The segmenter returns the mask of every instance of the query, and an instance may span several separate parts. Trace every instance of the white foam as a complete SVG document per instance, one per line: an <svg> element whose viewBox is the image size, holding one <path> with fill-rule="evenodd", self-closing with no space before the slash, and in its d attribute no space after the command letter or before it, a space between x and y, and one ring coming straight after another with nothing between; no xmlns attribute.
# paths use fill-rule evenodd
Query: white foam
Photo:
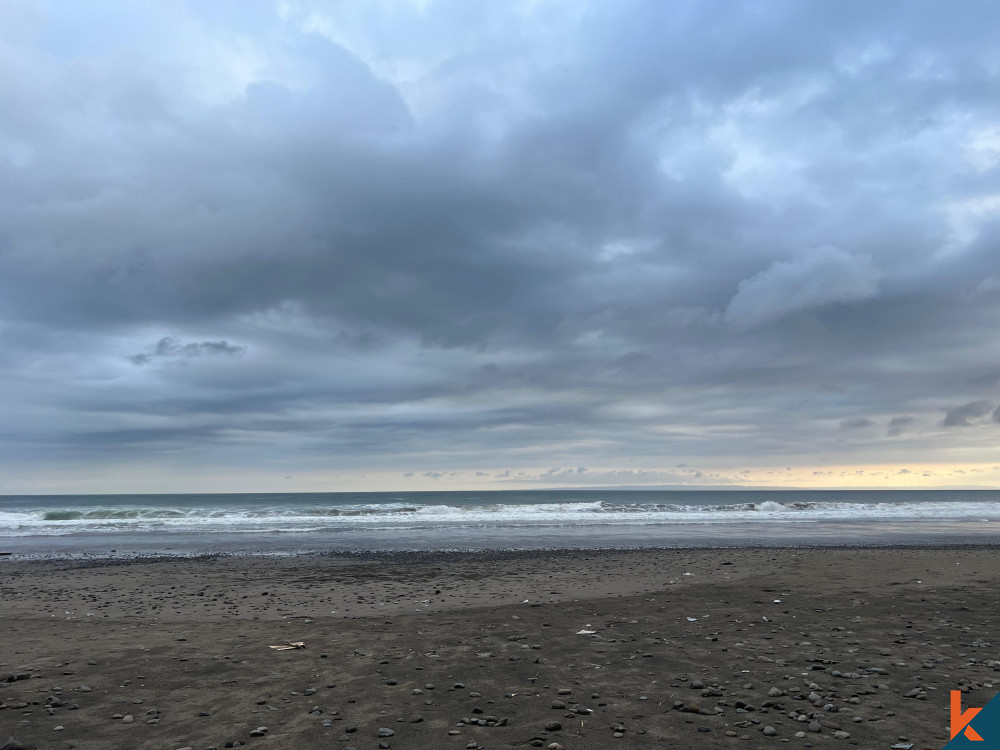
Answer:
<svg viewBox="0 0 1000 750"><path fill-rule="evenodd" d="M756 505L756 509L759 511L768 512L779 512L788 510L785 506L780 503L772 501L765 501Z"/></svg>
<svg viewBox="0 0 1000 750"><path fill-rule="evenodd" d="M475 505L464 506L414 503L366 503L288 507L273 506L133 507L98 506L0 511L0 537L51 536L98 533L145 532L172 533L296 533L358 530L387 532L413 529L562 527L757 523L794 524L830 521L1000 520L1000 501L971 502L897 502L893 503L799 502L766 500L758 503L740 503L725 505L690 505L659 503L576 502Z"/></svg>

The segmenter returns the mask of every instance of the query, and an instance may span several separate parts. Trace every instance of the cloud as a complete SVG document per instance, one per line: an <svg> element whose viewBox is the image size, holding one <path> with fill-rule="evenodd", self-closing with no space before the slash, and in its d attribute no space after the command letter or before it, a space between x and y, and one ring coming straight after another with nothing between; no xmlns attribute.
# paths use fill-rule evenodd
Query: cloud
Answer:
<svg viewBox="0 0 1000 750"><path fill-rule="evenodd" d="M840 428L846 430L854 430L866 428L875 425L874 421L868 418L862 417L855 417L841 420L840 424Z"/></svg>
<svg viewBox="0 0 1000 750"><path fill-rule="evenodd" d="M570 3L473 4L452 0L418 3L173 4L140 9L54 0L0 8L0 46L7 75L0 77L0 413L0 474L40 478L65 465L122 483L149 467L199 466L225 477L247 467L289 477L289 492L320 471L385 475L436 473L443 488L457 469L482 472L481 481L538 478L550 467L591 467L558 480L622 484L599 466L698 466L674 479L711 481L712 467L890 463L994 460L979 430L915 430L942 420L938 404L973 402L1000 382L997 366L998 104L992 71L1000 6L975 2L958 15L942 4L811 4L782 0L751 9L631 0L625 6ZM891 415L887 433L907 440L846 440L850 414ZM958 410L948 426L988 421Z"/></svg>
<svg viewBox="0 0 1000 750"><path fill-rule="evenodd" d="M246 347L231 344L225 340L195 342L183 344L176 337L164 337L143 353L129 355L125 358L134 365L141 366L160 359L177 360L216 356L238 356L245 353Z"/></svg>
<svg viewBox="0 0 1000 750"><path fill-rule="evenodd" d="M874 266L871 256L851 254L833 247L820 247L803 253L788 261L776 261L766 269L739 283L737 292L729 302L725 314L726 323L738 330L745 330L773 322L799 311L815 309L839 303L844 304L870 299L877 294L880 274Z"/></svg>
<svg viewBox="0 0 1000 750"><path fill-rule="evenodd" d="M992 402L985 400L978 400L958 406L946 409L946 415L943 422L943 426L948 427L963 426L970 426L989 413L993 407Z"/></svg>
<svg viewBox="0 0 1000 750"><path fill-rule="evenodd" d="M888 436L898 436L911 426L914 421L913 417L904 415L891 418L888 424L887 433Z"/></svg>

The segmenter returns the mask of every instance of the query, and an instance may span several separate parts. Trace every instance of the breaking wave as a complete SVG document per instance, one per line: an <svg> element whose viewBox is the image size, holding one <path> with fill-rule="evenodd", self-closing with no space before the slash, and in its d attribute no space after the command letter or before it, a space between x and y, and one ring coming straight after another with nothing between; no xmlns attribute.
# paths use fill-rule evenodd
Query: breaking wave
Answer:
<svg viewBox="0 0 1000 750"><path fill-rule="evenodd" d="M0 510L0 537L61 536L107 532L209 533L254 534L337 532L357 530L393 532L408 529L570 527L756 523L789 524L831 521L983 520L1000 520L1000 500L957 502L842 502L769 500L726 504L682 504L658 502L615 502L603 501L442 504L389 502L322 504L283 503L265 504L258 502L216 504L206 502L198 506L125 504L79 505L73 507L31 507Z"/></svg>

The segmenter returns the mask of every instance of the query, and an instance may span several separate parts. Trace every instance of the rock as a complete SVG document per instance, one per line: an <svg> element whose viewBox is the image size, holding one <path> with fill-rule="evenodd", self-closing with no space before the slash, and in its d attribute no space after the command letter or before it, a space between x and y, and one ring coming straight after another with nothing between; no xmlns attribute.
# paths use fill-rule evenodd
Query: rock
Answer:
<svg viewBox="0 0 1000 750"><path fill-rule="evenodd" d="M839 730L834 733L834 737L838 739L846 739L850 738L851 734L843 730Z"/></svg>
<svg viewBox="0 0 1000 750"><path fill-rule="evenodd" d="M548 731L558 731L562 729L561 723L556 721L552 721L545 724L545 729Z"/></svg>
<svg viewBox="0 0 1000 750"><path fill-rule="evenodd" d="M821 731L822 727L819 722L814 720L815 721L810 722L807 728L809 732L817 733Z"/></svg>
<svg viewBox="0 0 1000 750"><path fill-rule="evenodd" d="M772 726L765 726L763 730L763 734L767 736L777 736L777 730Z"/></svg>
<svg viewBox="0 0 1000 750"><path fill-rule="evenodd" d="M124 715L120 721L124 724L130 724L134 722L134 717L131 715Z"/></svg>
<svg viewBox="0 0 1000 750"><path fill-rule="evenodd" d="M390 737L394 735L394 730L387 728L383 727L378 729L377 736L383 738Z"/></svg>
<svg viewBox="0 0 1000 750"><path fill-rule="evenodd" d="M692 689L697 689L699 690L704 688L704 683L700 680L695 680L690 683L689 687Z"/></svg>
<svg viewBox="0 0 1000 750"><path fill-rule="evenodd" d="M767 695L770 697L780 697L782 694L782 690L776 687L773 687L768 690Z"/></svg>

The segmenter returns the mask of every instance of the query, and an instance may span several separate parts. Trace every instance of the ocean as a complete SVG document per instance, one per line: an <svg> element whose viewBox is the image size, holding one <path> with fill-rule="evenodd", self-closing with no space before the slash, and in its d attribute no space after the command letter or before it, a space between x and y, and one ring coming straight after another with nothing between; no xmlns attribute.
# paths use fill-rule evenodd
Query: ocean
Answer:
<svg viewBox="0 0 1000 750"><path fill-rule="evenodd" d="M1000 542L1000 491L644 491L548 490L540 491L241 494L0 496L0 552L20 557L120 556L125 555L282 554L411 550L542 549L827 545L955 544Z"/></svg>

